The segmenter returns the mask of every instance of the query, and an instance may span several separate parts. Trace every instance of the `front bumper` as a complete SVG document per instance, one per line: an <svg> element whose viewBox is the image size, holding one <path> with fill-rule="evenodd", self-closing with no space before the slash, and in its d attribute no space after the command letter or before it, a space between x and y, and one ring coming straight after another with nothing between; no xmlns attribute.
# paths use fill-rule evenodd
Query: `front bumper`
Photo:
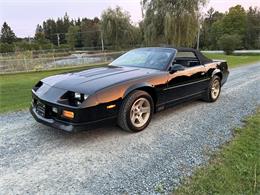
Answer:
<svg viewBox="0 0 260 195"><path fill-rule="evenodd" d="M85 108L73 108L56 104L51 102L46 101L38 97L36 94L32 93L32 103L30 109L32 115L36 121L48 126L70 132L74 132L87 129L90 127L92 128L97 125L102 123L103 124L106 122L110 122L117 117L117 111L112 109L110 110L106 110L106 105L102 105L93 107ZM70 111L74 113L74 119L69 119L62 115L63 110ZM55 114L52 110L53 106L57 110ZM39 109L39 104L43 106L40 106L41 109Z"/></svg>
<svg viewBox="0 0 260 195"><path fill-rule="evenodd" d="M62 121L58 121L54 119L45 118L40 115L36 112L36 108L32 106L30 107L30 111L32 115L35 119L36 121L48 126L59 129L64 130L70 132L74 132L80 130L82 128L84 128L85 127L79 124L75 124L68 122Z"/></svg>
<svg viewBox="0 0 260 195"><path fill-rule="evenodd" d="M31 106L30 108L30 112L37 122L41 123L47 126L62 130L69 132L75 132L88 129L90 127L92 127L100 124L104 124L104 122L111 122L116 117L111 117L99 120L89 122L79 123L74 123L60 120L56 119L49 118L45 118L38 114L35 107Z"/></svg>

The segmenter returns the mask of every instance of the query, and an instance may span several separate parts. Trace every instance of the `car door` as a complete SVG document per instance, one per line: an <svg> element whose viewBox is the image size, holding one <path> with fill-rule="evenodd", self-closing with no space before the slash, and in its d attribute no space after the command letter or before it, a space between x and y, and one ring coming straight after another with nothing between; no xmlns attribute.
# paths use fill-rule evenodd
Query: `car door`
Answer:
<svg viewBox="0 0 260 195"><path fill-rule="evenodd" d="M185 69L173 73L169 73L167 87L164 89L165 93L165 101L168 103L183 99L188 98L194 95L197 95L206 90L207 84L208 79L205 73L206 73L206 69L204 65L201 65L199 60L196 56L195 54L182 54L182 56L180 57L176 57L176 59L173 65L177 63L178 64L184 65ZM186 52L181 52L184 53Z"/></svg>

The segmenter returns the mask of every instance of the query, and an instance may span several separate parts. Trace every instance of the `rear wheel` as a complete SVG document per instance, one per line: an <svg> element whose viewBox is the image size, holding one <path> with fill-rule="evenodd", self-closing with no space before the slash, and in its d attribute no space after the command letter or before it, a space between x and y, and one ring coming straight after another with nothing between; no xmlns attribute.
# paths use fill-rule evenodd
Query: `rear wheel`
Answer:
<svg viewBox="0 0 260 195"><path fill-rule="evenodd" d="M146 92L144 91L136 90L129 94L127 98L123 101L122 105L121 105L118 117L118 125L123 129L128 131L137 132L141 131L146 128L149 124L153 114L154 105L153 100L150 95Z"/></svg>
<svg viewBox="0 0 260 195"><path fill-rule="evenodd" d="M208 102L215 102L218 98L220 94L221 90L221 82L220 77L215 75L216 76L213 76L208 87L205 95L204 100Z"/></svg>

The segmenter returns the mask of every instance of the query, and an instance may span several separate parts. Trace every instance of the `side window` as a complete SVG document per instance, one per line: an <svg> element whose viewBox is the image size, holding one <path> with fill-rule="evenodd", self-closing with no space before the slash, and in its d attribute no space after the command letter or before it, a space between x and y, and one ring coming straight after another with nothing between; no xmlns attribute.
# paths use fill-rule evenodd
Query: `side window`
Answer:
<svg viewBox="0 0 260 195"><path fill-rule="evenodd" d="M196 58L196 55L192 52L177 52L176 57L177 58Z"/></svg>
<svg viewBox="0 0 260 195"><path fill-rule="evenodd" d="M200 61L199 60L195 54L194 52L189 51L185 52L187 51L183 52L177 52L174 64L180 64L186 67L192 67L200 65Z"/></svg>

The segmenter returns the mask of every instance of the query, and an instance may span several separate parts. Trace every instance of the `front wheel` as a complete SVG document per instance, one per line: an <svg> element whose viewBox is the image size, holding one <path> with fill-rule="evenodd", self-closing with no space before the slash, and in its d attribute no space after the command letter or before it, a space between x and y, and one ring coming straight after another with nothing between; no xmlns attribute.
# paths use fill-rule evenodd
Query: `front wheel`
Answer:
<svg viewBox="0 0 260 195"><path fill-rule="evenodd" d="M118 117L118 125L123 129L128 131L137 132L141 131L146 128L149 124L153 114L154 106L153 100L151 96L146 92L144 91L137 90L128 95L128 96L123 102L120 108L120 109Z"/></svg>
<svg viewBox="0 0 260 195"><path fill-rule="evenodd" d="M204 100L208 102L215 102L218 98L220 94L221 90L221 81L220 77L215 75L216 76L213 76L206 91L206 93L204 97Z"/></svg>

